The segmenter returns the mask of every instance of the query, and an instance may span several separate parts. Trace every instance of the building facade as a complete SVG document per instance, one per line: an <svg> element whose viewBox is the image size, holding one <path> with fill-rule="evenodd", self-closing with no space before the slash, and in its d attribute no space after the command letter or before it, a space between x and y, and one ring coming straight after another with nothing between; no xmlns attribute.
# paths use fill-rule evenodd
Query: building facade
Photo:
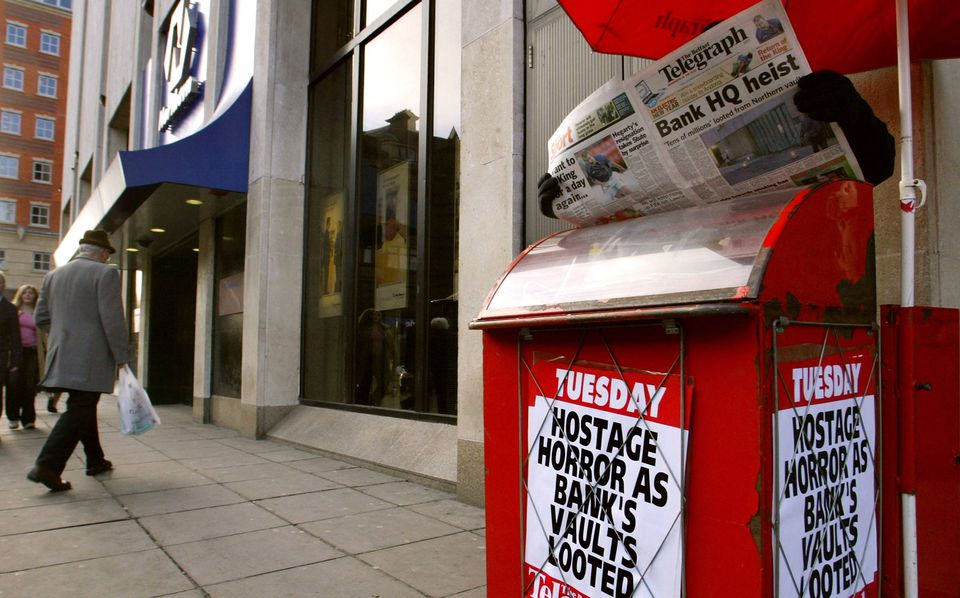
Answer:
<svg viewBox="0 0 960 598"><path fill-rule="evenodd" d="M75 5L66 141L77 166L63 166L63 233L55 261L68 260L84 230L101 226L111 232L126 287L131 330L137 343L139 374L155 401L190 402L197 420L229 426L251 437L270 436L454 490L466 501L482 504L484 473L483 368L480 333L468 328L494 283L519 251L557 227L537 214L536 181L546 168L545 141L568 111L606 79L631 73L640 60L592 54L552 0L489 2L470 0L149 0L140 2L89 0ZM960 302L960 242L945 233L960 207L951 189L957 125L946 106L958 91L958 65L945 61L915 67L920 170L933 189L918 224L918 303L955 306ZM896 181L877 187L879 293L882 303L899 300ZM856 82L884 120L897 128L895 73L885 70L857 76ZM516 410L515 397L506 397L485 414L495 418L497 408Z"/></svg>
<svg viewBox="0 0 960 598"><path fill-rule="evenodd" d="M4 0L0 5L0 21L5 27L2 47L3 84L0 88L0 224L0 269L6 273L11 294L19 285L30 284L38 287L44 274L52 267L52 254L59 241L61 180L64 164L64 140L71 25L71 0Z"/></svg>

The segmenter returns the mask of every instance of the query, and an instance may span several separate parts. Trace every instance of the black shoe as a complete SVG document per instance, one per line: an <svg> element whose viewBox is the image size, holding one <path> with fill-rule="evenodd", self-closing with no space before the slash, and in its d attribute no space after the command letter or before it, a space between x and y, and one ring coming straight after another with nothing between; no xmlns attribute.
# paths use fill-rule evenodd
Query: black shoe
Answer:
<svg viewBox="0 0 960 598"><path fill-rule="evenodd" d="M91 466L86 469L86 475L91 476L95 476L101 473L113 470L112 462L108 460L104 460L96 465Z"/></svg>
<svg viewBox="0 0 960 598"><path fill-rule="evenodd" d="M27 474L27 479L33 482L42 484L48 488L51 492L60 492L72 489L71 483L60 478L60 476L38 466L34 466Z"/></svg>
<svg viewBox="0 0 960 598"><path fill-rule="evenodd" d="M48 412L53 413L58 413L58 410L54 402L54 400L52 397L47 399L47 404L46 408Z"/></svg>

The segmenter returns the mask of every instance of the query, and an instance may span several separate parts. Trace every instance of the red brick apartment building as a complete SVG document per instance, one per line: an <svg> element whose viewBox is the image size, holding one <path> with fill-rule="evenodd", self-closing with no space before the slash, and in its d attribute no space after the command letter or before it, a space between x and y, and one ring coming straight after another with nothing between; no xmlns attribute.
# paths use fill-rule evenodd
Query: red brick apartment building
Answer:
<svg viewBox="0 0 960 598"><path fill-rule="evenodd" d="M58 242L60 219L60 195L64 158L63 154L66 115L72 0L0 0L0 22L3 26L3 39L0 48L3 76L0 92L0 270L6 273L8 297L22 284L39 285L43 276L52 266L52 253Z"/></svg>

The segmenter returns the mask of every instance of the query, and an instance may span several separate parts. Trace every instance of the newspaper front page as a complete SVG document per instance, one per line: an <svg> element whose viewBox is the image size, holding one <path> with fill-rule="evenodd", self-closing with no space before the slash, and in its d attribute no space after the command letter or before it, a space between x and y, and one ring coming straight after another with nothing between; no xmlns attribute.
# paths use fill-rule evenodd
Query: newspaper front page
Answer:
<svg viewBox="0 0 960 598"><path fill-rule="evenodd" d="M715 26L686 45L625 80L616 79L606 83L571 112L548 142L550 172L560 181L561 195L553 202L556 216L579 226L596 224L711 203L758 192L811 185L836 178L862 178L862 173L838 125L811 120L794 107L797 79L812 72L779 0L765 0Z"/></svg>

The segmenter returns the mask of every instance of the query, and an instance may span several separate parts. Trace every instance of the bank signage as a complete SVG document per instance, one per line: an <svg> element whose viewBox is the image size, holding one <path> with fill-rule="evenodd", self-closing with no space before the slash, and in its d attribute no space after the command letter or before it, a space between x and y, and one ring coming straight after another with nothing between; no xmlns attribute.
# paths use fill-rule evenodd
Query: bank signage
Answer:
<svg viewBox="0 0 960 598"><path fill-rule="evenodd" d="M171 13L163 56L163 72L165 83L164 101L158 116L159 132L165 132L175 128L202 98L204 84L196 75L200 70L202 43L199 24L200 16L199 3L186 0L179 0Z"/></svg>

